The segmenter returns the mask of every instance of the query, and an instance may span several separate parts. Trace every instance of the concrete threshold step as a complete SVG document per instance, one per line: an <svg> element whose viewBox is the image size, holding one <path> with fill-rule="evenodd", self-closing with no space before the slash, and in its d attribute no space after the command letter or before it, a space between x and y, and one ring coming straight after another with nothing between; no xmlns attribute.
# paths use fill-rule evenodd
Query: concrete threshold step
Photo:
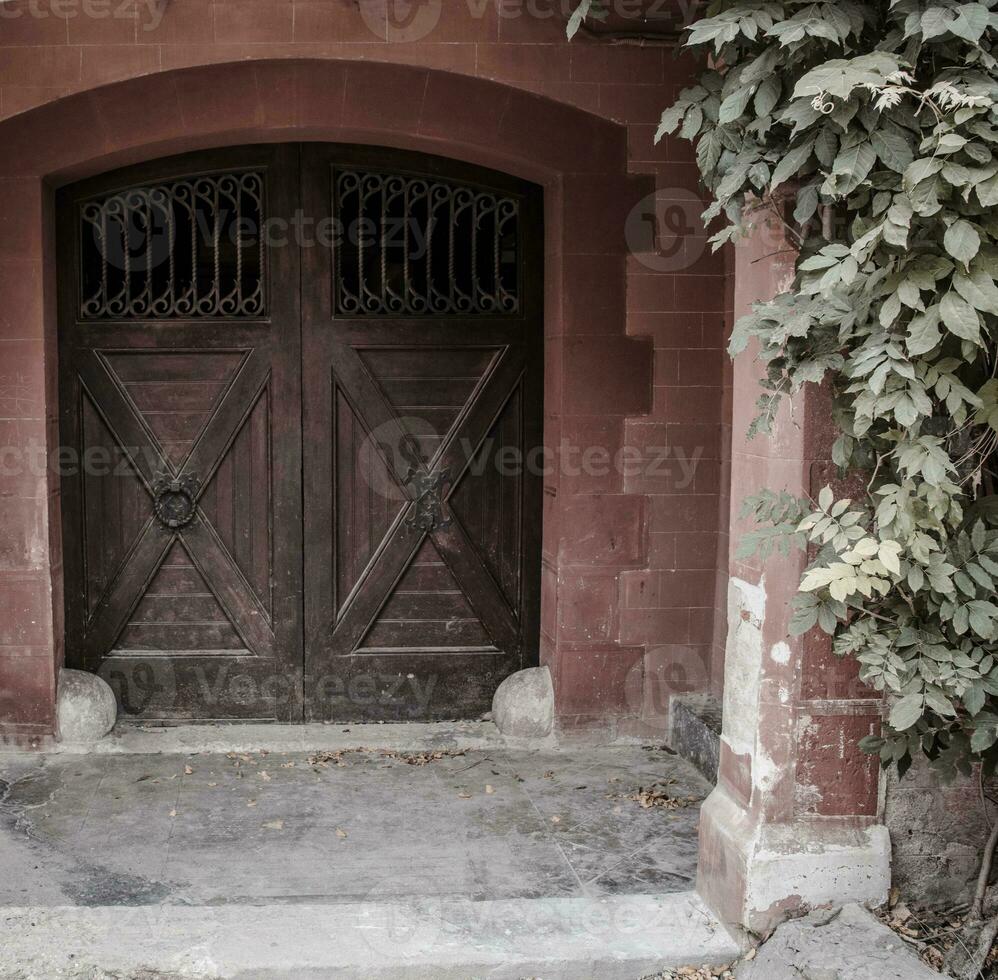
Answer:
<svg viewBox="0 0 998 980"><path fill-rule="evenodd" d="M573 897L485 901L425 898L401 903L366 902L331 905L270 904L266 905L0 908L0 976L15 976L23 980L58 980L62 978L153 977L157 980L308 980L350 978L369 980L443 980L542 978L546 980L634 980L670 967L731 963L741 950L693 892L658 896Z"/></svg>
<svg viewBox="0 0 998 980"><path fill-rule="evenodd" d="M588 748L617 747L642 743L638 739L616 739L604 733L564 736L553 735L538 739L520 739L503 736L492 721L451 721L423 723L315 723L297 724L275 723L207 723L154 726L120 722L109 735L93 743L55 743L44 748L46 754L73 755L123 755L252 752L265 750L271 752L334 751L362 747L373 750L416 752L438 750L471 751L501 748L575 752ZM33 755L29 750L0 745L0 757Z"/></svg>
<svg viewBox="0 0 998 980"><path fill-rule="evenodd" d="M463 722L431 723L341 724L226 723L167 726L145 726L119 723L109 735L97 742L85 744L58 743L44 750L51 754L123 755L212 753L268 751L275 752L333 751L363 747L376 751L487 750L504 746L506 741L492 722ZM17 750L0 750L0 754L24 754Z"/></svg>

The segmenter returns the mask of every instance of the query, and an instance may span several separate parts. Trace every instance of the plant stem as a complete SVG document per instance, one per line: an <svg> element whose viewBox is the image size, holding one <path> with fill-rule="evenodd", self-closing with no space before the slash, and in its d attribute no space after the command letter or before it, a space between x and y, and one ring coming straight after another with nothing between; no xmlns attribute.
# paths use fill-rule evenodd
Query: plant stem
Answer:
<svg viewBox="0 0 998 980"><path fill-rule="evenodd" d="M968 916L975 921L980 921L983 917L983 908L992 867L995 850L998 845L998 821L996 821L991 830L983 855L973 902Z"/></svg>

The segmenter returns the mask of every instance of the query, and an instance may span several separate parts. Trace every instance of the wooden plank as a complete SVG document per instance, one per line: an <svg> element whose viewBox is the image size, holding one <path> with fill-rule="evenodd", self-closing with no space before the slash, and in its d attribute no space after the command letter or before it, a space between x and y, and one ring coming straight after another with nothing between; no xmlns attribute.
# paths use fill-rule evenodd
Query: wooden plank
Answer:
<svg viewBox="0 0 998 980"><path fill-rule="evenodd" d="M245 649L241 639L229 623L148 623L132 622L122 632L115 646L119 650L146 650L182 654L192 651L219 650L238 650Z"/></svg>
<svg viewBox="0 0 998 980"><path fill-rule="evenodd" d="M393 406L401 412L415 412L424 408L445 408L460 409L466 405L478 383L478 378L440 378L418 379L403 379L379 380L379 384Z"/></svg>
<svg viewBox="0 0 998 980"><path fill-rule="evenodd" d="M223 384L230 380L243 356L241 351L218 351L188 350L179 352L133 349L125 351L113 351L105 354L118 379L127 386L134 382L138 387L158 382L193 384L207 382L219 382Z"/></svg>
<svg viewBox="0 0 998 980"><path fill-rule="evenodd" d="M217 401L227 386L221 382L154 381L150 380L142 383L130 383L125 386L126 392L143 416L148 412L158 415L165 410L168 414L189 412L198 414L203 418Z"/></svg>
<svg viewBox="0 0 998 980"><path fill-rule="evenodd" d="M212 594L151 595L147 593L139 603L130 619L130 625L157 623L162 624L174 624L194 621L228 623L227 617Z"/></svg>
<svg viewBox="0 0 998 980"><path fill-rule="evenodd" d="M417 592L403 591L395 591L384 606L379 617L379 622L385 620L416 621L425 620L429 621L474 618L474 613L462 591Z"/></svg>
<svg viewBox="0 0 998 980"><path fill-rule="evenodd" d="M426 383L438 380L450 382L468 381L475 383L483 376L497 352L497 346L470 346L466 336L460 346L436 343L440 330L432 318L421 322L433 324L432 335L427 337L425 331L419 346L403 346L397 341L392 346L360 348L361 357L376 378L384 384L394 379L408 380Z"/></svg>
<svg viewBox="0 0 998 980"><path fill-rule="evenodd" d="M491 639L477 619L425 621L393 620L380 619L365 638L360 649L407 650L417 657L421 651L432 652L448 647L491 649L496 649Z"/></svg>

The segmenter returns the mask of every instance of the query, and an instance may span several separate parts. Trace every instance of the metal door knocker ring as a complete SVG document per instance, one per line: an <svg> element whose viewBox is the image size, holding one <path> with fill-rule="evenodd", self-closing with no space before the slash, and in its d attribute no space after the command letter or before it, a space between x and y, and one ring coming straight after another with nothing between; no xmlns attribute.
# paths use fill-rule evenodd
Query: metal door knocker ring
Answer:
<svg viewBox="0 0 998 980"><path fill-rule="evenodd" d="M164 527L173 530L183 527L190 523L196 514L199 483L196 477L190 475L180 478L162 477L157 480L153 488L154 510L157 518Z"/></svg>

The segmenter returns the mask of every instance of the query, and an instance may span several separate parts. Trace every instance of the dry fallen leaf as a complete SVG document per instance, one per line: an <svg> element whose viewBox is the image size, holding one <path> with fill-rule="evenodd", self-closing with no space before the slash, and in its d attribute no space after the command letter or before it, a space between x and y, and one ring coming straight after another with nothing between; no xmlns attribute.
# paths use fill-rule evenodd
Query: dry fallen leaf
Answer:
<svg viewBox="0 0 998 980"><path fill-rule="evenodd" d="M431 752L415 753L402 753L386 750L381 752L382 757L397 759L413 766L422 766L445 758L460 757L466 754L465 750L436 750Z"/></svg>
<svg viewBox="0 0 998 980"><path fill-rule="evenodd" d="M338 838L345 839L348 837L348 833L341 828L336 828L336 835Z"/></svg>
<svg viewBox="0 0 998 980"><path fill-rule="evenodd" d="M663 808L669 810L678 810L701 803L701 798L696 796L672 796L665 787L675 784L673 780L666 780L655 783L647 787L638 787L637 791L627 794L607 794L607 799L623 799L637 802L643 809L656 808Z"/></svg>

